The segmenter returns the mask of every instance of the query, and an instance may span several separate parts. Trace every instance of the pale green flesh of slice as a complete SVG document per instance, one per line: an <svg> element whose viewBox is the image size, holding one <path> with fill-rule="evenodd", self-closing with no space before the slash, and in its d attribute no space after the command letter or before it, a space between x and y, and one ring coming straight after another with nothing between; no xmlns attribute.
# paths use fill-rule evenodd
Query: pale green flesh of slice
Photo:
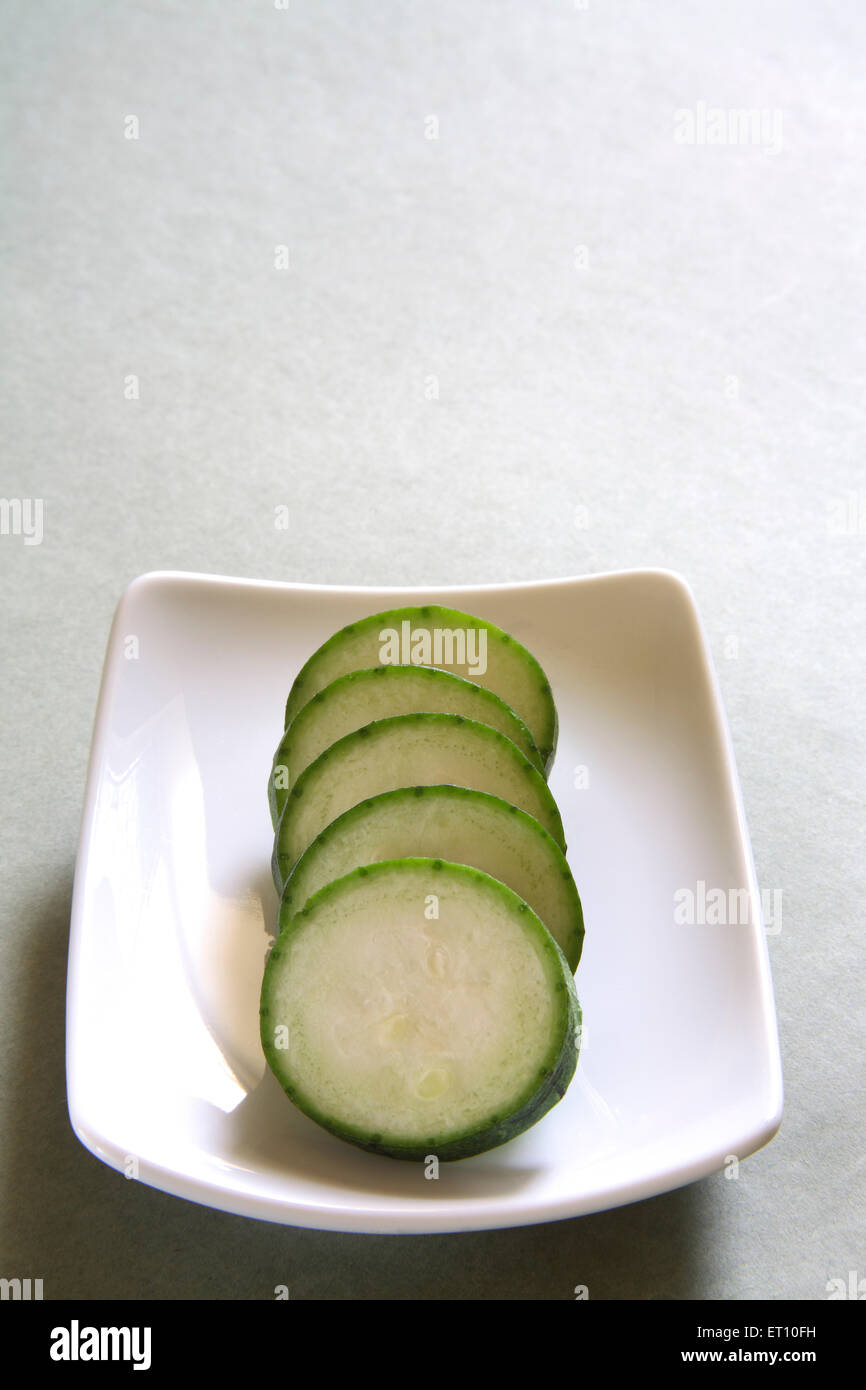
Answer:
<svg viewBox="0 0 866 1390"><path fill-rule="evenodd" d="M411 1142L426 1137L456 1135L507 1114L530 1094L541 1070L556 1053L564 1006L551 965L512 907L442 873L428 872L358 881L351 890L313 908L309 923L292 935L276 981L268 991L269 1017L274 1029L284 1026L287 1047L274 1055L281 1072L316 1111L332 1123ZM433 894L439 918L428 918Z"/></svg>
<svg viewBox="0 0 866 1390"><path fill-rule="evenodd" d="M507 704L489 690L440 669L404 666L381 666L346 674L319 692L297 715L284 734L273 765L284 770L283 782L288 790L303 770L326 748L347 734L372 721L402 714L426 711L457 714L487 724L510 738L543 773L540 756L528 729Z"/></svg>
<svg viewBox="0 0 866 1390"><path fill-rule="evenodd" d="M324 827L344 811L371 796L400 787L446 783L471 787L503 798L535 817L565 850L561 820L553 798L542 776L511 741L488 727L455 715L415 714L376 722L332 745L302 774L285 804L286 824L278 827L288 869Z"/></svg>
<svg viewBox="0 0 866 1390"><path fill-rule="evenodd" d="M439 785L398 790L364 801L326 828L304 853L285 885L280 870L278 837L275 873L278 891L285 887L280 913L281 924L302 907L309 897L325 885L363 864L415 855L471 864L503 882L527 902L555 938L573 971L579 962L584 932L581 904L567 861L551 836L534 819L497 797L459 787Z"/></svg>

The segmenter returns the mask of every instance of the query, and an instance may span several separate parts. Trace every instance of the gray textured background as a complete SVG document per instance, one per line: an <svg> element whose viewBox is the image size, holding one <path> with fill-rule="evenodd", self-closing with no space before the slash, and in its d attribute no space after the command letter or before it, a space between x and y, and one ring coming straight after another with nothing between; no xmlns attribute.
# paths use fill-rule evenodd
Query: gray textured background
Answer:
<svg viewBox="0 0 866 1390"><path fill-rule="evenodd" d="M110 3L3 3L1 52L4 160L2 497L43 502L42 544L2 534L2 1067L0 1276L43 1277L46 1297L268 1298L284 1282L296 1298L570 1298L579 1282L596 1298L825 1298L829 1278L866 1277L863 1186L864 602L866 531L864 268L866 10L855 0L582 1L395 3ZM692 584L720 672L762 889L783 891L783 931L769 938L787 1083L782 1132L730 1182L721 1174L651 1201L579 1220L493 1233L406 1238L322 1235L216 1213L124 1180L80 1147L66 1118L63 1052L65 971L72 876L93 714L111 611L133 576L160 567L322 583L488 583L644 566L674 567ZM713 146L677 142L675 112L700 106L773 112L781 138Z"/></svg>

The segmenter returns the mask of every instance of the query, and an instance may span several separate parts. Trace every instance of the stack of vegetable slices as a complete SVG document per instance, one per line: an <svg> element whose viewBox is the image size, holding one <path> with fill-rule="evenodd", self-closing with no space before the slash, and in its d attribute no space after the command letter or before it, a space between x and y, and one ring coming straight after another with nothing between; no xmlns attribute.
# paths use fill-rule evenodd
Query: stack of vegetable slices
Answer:
<svg viewBox="0 0 866 1390"><path fill-rule="evenodd" d="M537 1122L564 1094L577 1065L581 1016L574 983L584 932L581 902L567 862L561 817L546 782L555 752L558 724L551 687L535 657L509 634L470 614L432 605L377 613L338 631L309 658L293 684L267 790L275 834L272 869L281 900L277 936L264 972L260 1035L270 1068L296 1106L333 1133L372 1151L404 1159L459 1159L499 1146Z"/></svg>

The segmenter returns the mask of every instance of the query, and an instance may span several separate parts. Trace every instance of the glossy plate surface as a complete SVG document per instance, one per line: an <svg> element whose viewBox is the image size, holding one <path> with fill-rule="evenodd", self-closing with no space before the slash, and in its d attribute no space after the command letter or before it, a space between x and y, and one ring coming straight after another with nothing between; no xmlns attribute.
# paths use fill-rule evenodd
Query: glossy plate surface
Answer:
<svg viewBox="0 0 866 1390"><path fill-rule="evenodd" d="M257 1218L320 1229L402 1233L484 1229L566 1218L651 1196L721 1169L730 1154L742 1159L774 1136L783 1112L780 1056L764 920L728 730L702 625L686 582L668 571L648 570L524 584L459 588L332 588L164 572L142 575L122 595L111 630L95 727L75 877L68 976L67 1075L70 1118L81 1143L120 1172L181 1197ZM292 680L311 652L340 626L376 611L429 600L492 620L530 648L551 680L561 722L550 786L560 810L586 920L586 940L576 980L585 1017L578 1071L564 1099L534 1128L499 1150L441 1167L435 1179L422 1166L372 1156L332 1137L294 1109L265 1065L258 1032L259 985L278 907L269 867L273 839L265 788Z"/></svg>

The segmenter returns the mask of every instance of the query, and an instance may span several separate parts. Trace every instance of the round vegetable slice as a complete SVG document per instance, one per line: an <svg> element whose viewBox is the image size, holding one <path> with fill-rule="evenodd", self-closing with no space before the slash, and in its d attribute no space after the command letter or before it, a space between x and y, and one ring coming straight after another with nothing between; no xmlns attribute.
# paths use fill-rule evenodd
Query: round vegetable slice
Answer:
<svg viewBox="0 0 866 1390"><path fill-rule="evenodd" d="M285 731L274 759L270 796L273 803L277 785L288 791L299 775L321 752L341 737L373 721L402 714L418 712L456 713L494 727L511 739L543 773L540 756L529 730L508 705L490 690L444 670L429 667L380 665L342 675L321 690L302 708Z"/></svg>
<svg viewBox="0 0 866 1390"><path fill-rule="evenodd" d="M275 791L276 807L271 807L287 821L279 826L281 849L289 868L318 834L339 814L368 797L403 786L451 783L487 791L517 805L541 822L565 851L562 823L556 803L543 777L508 738L488 726L460 716L425 712L392 717L371 723L335 742L302 772L290 793Z"/></svg>
<svg viewBox="0 0 866 1390"><path fill-rule="evenodd" d="M550 769L556 749L558 722L551 686L536 658L510 634L478 617L439 604L390 609L352 623L331 636L306 662L293 683L286 705L285 722L287 727L302 707L325 686L348 671L382 665L423 665L449 670L493 691L503 699L528 726L539 750L544 771Z"/></svg>
<svg viewBox="0 0 866 1390"><path fill-rule="evenodd" d="M364 864L404 857L432 857L471 865L502 881L528 903L557 941L573 972L578 966L584 938L584 922L579 893L565 857L552 837L536 819L500 797L469 788L450 785L421 785L393 790L364 800L333 820L306 849L285 881L288 856L282 852L280 834L276 838L272 868L281 899L278 932L317 890Z"/></svg>
<svg viewBox="0 0 866 1390"><path fill-rule="evenodd" d="M317 892L276 940L265 968L261 1000L261 1038L268 1064L290 1098L308 1116L339 1137L378 1153L405 1160L461 1159L503 1144L536 1123L563 1095L576 1069L580 1013L573 978L559 947L528 905L508 888L480 870L442 860L413 857L362 867Z"/></svg>

